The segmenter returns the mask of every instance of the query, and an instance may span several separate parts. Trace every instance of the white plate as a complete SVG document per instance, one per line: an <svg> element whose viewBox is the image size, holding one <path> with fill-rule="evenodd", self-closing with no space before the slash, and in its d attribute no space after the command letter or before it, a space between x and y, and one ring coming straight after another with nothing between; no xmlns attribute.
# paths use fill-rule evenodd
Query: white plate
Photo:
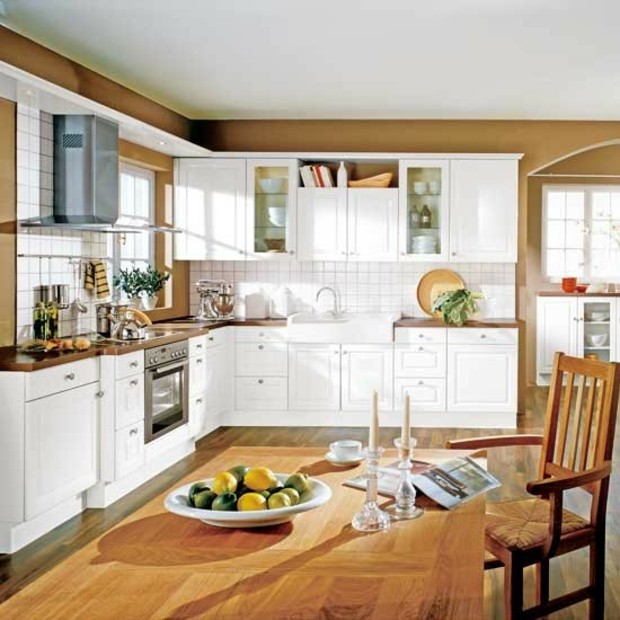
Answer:
<svg viewBox="0 0 620 620"><path fill-rule="evenodd" d="M363 461L366 456L365 452L361 452L357 457L352 459L346 460L339 459L332 451L328 451L324 456L325 459L334 465L339 466L349 466L357 464Z"/></svg>
<svg viewBox="0 0 620 620"><path fill-rule="evenodd" d="M292 519L296 514L314 509L326 503L331 497L332 493L330 487L320 480L315 478L309 478L312 488L312 497L294 506L268 510L246 511L218 511L194 508L188 505L188 493L193 483L182 486L169 493L164 502L165 508L171 512L180 516L197 519L214 526L230 528L246 528L263 527L283 523ZM290 474L275 474L281 484L288 478ZM212 483L213 478L204 480L208 486Z"/></svg>

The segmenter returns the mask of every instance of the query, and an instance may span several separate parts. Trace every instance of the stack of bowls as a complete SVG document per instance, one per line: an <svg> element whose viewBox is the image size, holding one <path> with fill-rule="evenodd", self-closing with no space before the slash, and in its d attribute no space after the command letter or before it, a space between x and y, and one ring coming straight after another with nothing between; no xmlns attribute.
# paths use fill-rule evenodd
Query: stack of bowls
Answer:
<svg viewBox="0 0 620 620"><path fill-rule="evenodd" d="M417 254L429 254L436 253L437 249L437 241L435 237L431 235L413 235L411 243L411 249L412 253Z"/></svg>

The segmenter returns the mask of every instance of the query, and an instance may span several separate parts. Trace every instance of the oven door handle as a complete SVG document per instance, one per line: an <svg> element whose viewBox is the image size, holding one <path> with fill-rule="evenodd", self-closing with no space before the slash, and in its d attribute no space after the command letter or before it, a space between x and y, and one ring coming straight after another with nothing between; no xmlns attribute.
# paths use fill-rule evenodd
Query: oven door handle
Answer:
<svg viewBox="0 0 620 620"><path fill-rule="evenodd" d="M163 374L167 374L171 371L179 369L186 369L188 366L188 361L184 361L177 364L168 364L155 368L151 368L147 371L154 376L157 376Z"/></svg>

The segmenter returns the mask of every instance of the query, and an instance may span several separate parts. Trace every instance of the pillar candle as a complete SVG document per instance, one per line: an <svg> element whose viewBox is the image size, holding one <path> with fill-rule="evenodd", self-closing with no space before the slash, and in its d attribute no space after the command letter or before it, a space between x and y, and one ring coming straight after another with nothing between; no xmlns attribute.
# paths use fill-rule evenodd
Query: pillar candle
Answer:
<svg viewBox="0 0 620 620"><path fill-rule="evenodd" d="M372 394L371 421L370 420L369 434L368 447L369 451L376 451L378 446L378 430L379 426L378 421L378 393L375 389Z"/></svg>
<svg viewBox="0 0 620 620"><path fill-rule="evenodd" d="M403 415L403 420L401 434L401 444L406 447L410 446L409 445L410 439L410 397L408 393L404 396Z"/></svg>

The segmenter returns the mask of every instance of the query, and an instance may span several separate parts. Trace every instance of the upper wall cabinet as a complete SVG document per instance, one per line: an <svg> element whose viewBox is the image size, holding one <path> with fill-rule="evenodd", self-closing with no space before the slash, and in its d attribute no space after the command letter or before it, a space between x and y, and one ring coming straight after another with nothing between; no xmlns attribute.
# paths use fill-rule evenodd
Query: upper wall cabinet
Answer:
<svg viewBox="0 0 620 620"><path fill-rule="evenodd" d="M175 225L184 231L175 235L175 260L237 260L245 258L245 218L246 164L245 159L230 159L189 158L175 160Z"/></svg>
<svg viewBox="0 0 620 620"><path fill-rule="evenodd" d="M450 164L450 262L517 262L518 169L518 161L514 159L451 159Z"/></svg>
<svg viewBox="0 0 620 620"><path fill-rule="evenodd" d="M247 159L246 238L247 257L251 259L288 259L296 257L297 241L296 203L298 180L298 161L294 159Z"/></svg>

